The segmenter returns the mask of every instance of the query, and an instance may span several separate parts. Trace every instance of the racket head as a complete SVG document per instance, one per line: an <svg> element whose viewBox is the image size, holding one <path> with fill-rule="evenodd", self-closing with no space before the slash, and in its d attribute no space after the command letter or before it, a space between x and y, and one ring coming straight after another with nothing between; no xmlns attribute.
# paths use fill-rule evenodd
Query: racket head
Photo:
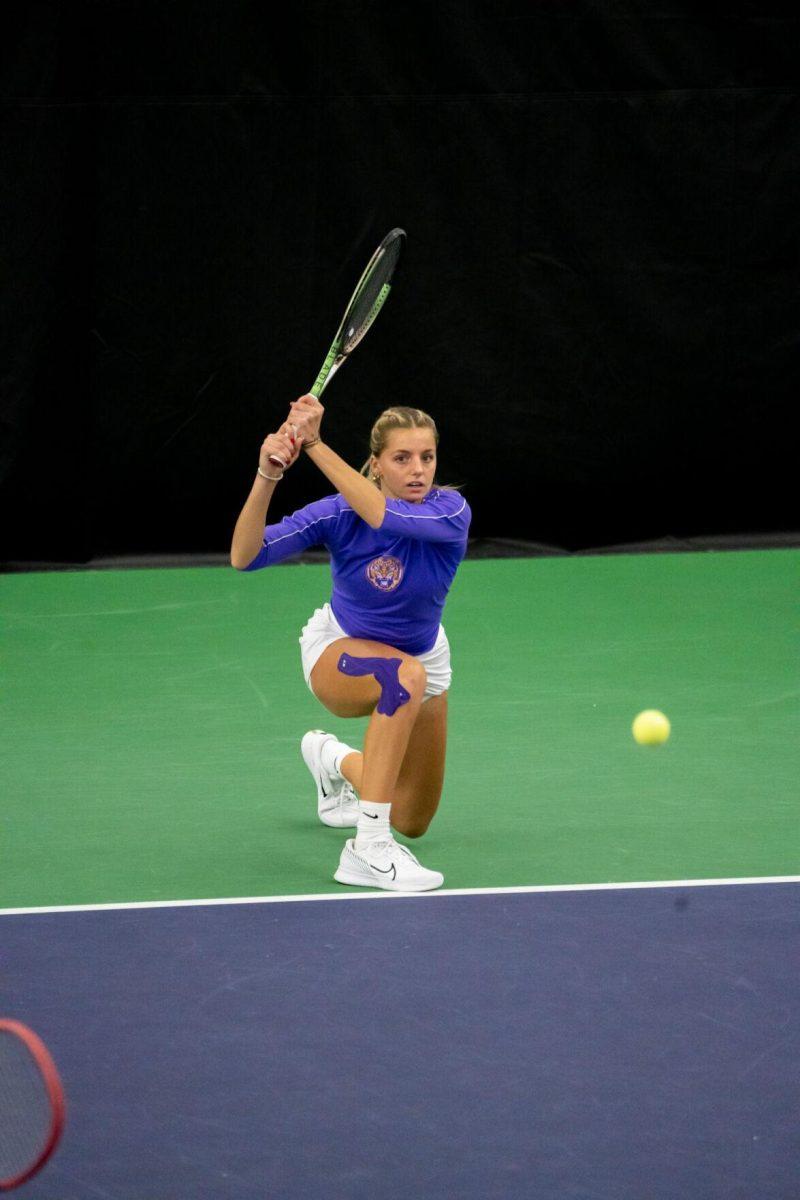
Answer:
<svg viewBox="0 0 800 1200"><path fill-rule="evenodd" d="M386 235L371 257L359 280L347 306L341 323L322 368L309 393L317 398L321 396L328 382L369 330L388 297L406 239L405 229L396 227Z"/></svg>
<svg viewBox="0 0 800 1200"><path fill-rule="evenodd" d="M342 323L342 351L348 355L362 339L376 318L388 295L404 246L406 235L403 229L395 228L383 239L370 260L351 298Z"/></svg>
<svg viewBox="0 0 800 1200"><path fill-rule="evenodd" d="M21 1022L0 1017L0 1191L7 1191L22 1185L40 1170L55 1151L63 1131L66 1107L63 1089L58 1072L46 1046L36 1034Z"/></svg>

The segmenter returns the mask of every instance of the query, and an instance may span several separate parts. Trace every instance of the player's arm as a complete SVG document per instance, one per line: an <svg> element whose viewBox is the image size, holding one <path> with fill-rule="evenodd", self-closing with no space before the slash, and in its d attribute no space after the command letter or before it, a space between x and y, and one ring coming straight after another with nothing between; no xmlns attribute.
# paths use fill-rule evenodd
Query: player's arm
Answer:
<svg viewBox="0 0 800 1200"><path fill-rule="evenodd" d="M324 408L314 396L308 395L302 397L291 406L288 424L294 424L302 441L315 444L306 446L306 453L352 508L367 524L376 529L382 525L386 510L386 499L378 488L343 460L333 449L318 438Z"/></svg>
<svg viewBox="0 0 800 1200"><path fill-rule="evenodd" d="M264 474L257 473L250 493L236 522L231 545L230 560L233 567L242 570L254 560L261 550L267 510L283 469L274 465L270 460L270 455L276 455L287 464L285 470L294 464L300 454L300 445L292 442L290 430L285 424L276 434L270 434L263 442L259 457L259 470ZM276 478L264 478L269 475Z"/></svg>
<svg viewBox="0 0 800 1200"><path fill-rule="evenodd" d="M368 480L343 460L331 447L321 441L307 450L307 454L357 514L371 527L377 529L382 525L386 507L385 499L381 492Z"/></svg>

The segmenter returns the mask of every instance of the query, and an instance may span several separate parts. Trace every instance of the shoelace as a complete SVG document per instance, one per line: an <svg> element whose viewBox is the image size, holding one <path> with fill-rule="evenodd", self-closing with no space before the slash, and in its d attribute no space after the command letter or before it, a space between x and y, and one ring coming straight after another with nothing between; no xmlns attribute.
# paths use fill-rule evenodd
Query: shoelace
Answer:
<svg viewBox="0 0 800 1200"><path fill-rule="evenodd" d="M370 858L394 855L405 855L417 864L418 861L408 848L397 842L391 834L384 837L370 840L369 845L359 852L364 856L368 853Z"/></svg>

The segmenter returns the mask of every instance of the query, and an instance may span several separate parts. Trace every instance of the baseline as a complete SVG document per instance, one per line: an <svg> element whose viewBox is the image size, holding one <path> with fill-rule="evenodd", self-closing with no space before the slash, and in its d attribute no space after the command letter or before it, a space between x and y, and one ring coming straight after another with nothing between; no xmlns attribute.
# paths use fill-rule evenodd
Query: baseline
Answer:
<svg viewBox="0 0 800 1200"><path fill-rule="evenodd" d="M320 901L385 900L428 900L451 896L523 894L545 894L549 893L738 886L800 883L800 875L786 876L742 877L676 880L601 882L543 885L526 885L492 888L441 889L423 893L410 893L365 890L357 892L301 894L293 895L181 899L100 903L96 904L32 907L0 908L0 917L7 916L167 908L271 904Z"/></svg>

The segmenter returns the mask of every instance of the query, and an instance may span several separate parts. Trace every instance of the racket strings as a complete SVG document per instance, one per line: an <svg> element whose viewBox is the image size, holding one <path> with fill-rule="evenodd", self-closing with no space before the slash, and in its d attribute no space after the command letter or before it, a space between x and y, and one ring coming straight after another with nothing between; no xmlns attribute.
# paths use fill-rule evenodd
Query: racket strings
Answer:
<svg viewBox="0 0 800 1200"><path fill-rule="evenodd" d="M43 1077L31 1053L21 1040L4 1032L0 1032L0 1184L26 1170L39 1156L47 1140L52 1124L52 1107Z"/></svg>

